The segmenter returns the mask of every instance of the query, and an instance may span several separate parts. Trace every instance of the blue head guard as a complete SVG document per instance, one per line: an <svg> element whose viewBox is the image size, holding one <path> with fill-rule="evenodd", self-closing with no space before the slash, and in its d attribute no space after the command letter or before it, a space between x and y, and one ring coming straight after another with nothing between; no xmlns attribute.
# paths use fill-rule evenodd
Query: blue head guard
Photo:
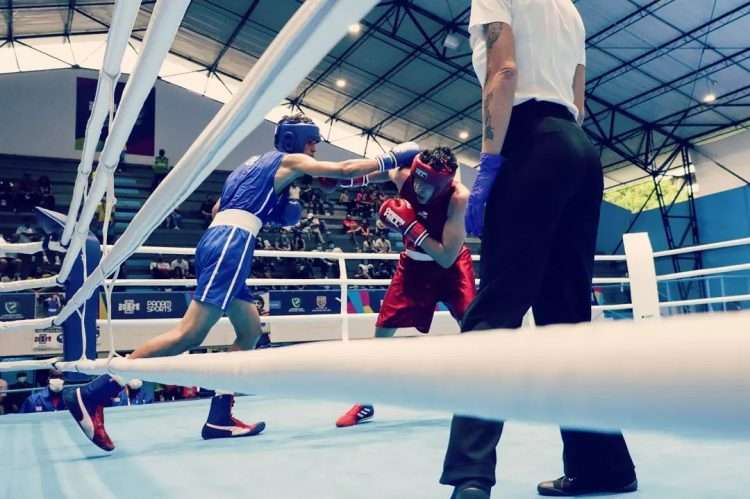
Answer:
<svg viewBox="0 0 750 499"><path fill-rule="evenodd" d="M320 134L318 126L313 123L287 123L281 122L276 128L274 140L274 144L276 149L281 152L292 153L302 153L306 144L310 142L317 143L321 141Z"/></svg>

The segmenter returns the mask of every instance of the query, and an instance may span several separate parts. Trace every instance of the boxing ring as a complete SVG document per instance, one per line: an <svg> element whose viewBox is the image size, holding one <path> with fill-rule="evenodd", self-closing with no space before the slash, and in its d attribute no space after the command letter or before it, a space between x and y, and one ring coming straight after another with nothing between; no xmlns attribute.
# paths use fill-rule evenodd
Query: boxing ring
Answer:
<svg viewBox="0 0 750 499"><path fill-rule="evenodd" d="M389 281L349 279L346 259L397 258L393 255L255 252L257 257L295 257L337 259L340 278L248 280L249 285L329 285L341 288L341 314L315 317L322 330L316 333L309 319L271 318L283 331L293 331L310 344L261 351L187 355L166 358L131 360L117 356L127 323L103 320L105 357L93 361L91 327L81 327L80 357L0 364L1 370L57 367L71 373L110 373L171 384L198 385L254 394L237 400L236 414L268 421L268 431L256 438L205 442L198 437L207 400L110 409L107 414L108 427L119 449L103 459L64 413L0 417L0 497L168 497L242 496L290 498L309 497L447 497L450 491L437 485L451 412L511 420L500 447L499 497L531 497L537 481L561 475L558 425L601 430L624 428L638 471L642 489L630 497L743 497L750 484L745 471L750 463L750 348L747 313L664 318L661 309L750 300L750 295L660 301L657 283L750 269L749 264L656 275L655 258L750 244L748 239L653 254L647 237L635 234L624 237L625 255L597 256L600 261L619 261L628 267L627 277L596 277L594 283L628 286L632 302L595 306L593 312L632 311L633 320L456 335L438 325L429 337L354 341L353 322L375 318L350 316L345 305L348 286L385 284ZM106 196L107 216L115 202L112 182L119 154L189 2L157 2L136 68L128 81L116 116L111 111L111 84L119 75L118 52L130 30L111 30L88 136L96 136L109 108L110 131L90 190L85 185L91 161L84 149L75 196L59 240L25 248L9 245L4 251L58 250L66 253L59 276L33 282L0 284L1 291L69 284L78 267L81 281L69 294L67 302L56 317L0 324L1 336L29 333L38 328L93 321L86 305L102 284L108 301L114 286L164 286L164 280L117 279L117 268L134 253L190 254L192 248L143 248L144 240L161 222L312 68L345 32L347 26L364 15L375 0L310 0L302 5L247 76L238 92L220 111L142 207L115 245L90 246L89 226L98 202ZM344 430L334 428L333 419L353 402L364 398L377 404L374 422ZM112 25L127 27L139 3L119 1ZM168 321L135 324L136 329L167 329ZM191 286L194 280L169 280L169 286ZM223 320L215 329L221 334L229 332ZM207 340L227 344L224 337Z"/></svg>

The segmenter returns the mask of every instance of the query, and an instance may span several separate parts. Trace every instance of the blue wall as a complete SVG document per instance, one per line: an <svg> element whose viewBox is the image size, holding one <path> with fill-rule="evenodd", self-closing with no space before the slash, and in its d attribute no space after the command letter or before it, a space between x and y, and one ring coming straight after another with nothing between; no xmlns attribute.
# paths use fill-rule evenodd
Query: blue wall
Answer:
<svg viewBox="0 0 750 499"><path fill-rule="evenodd" d="M696 203L700 241L702 244L750 237L750 185L697 198ZM632 221L635 215L623 209L603 202L597 245L597 253L611 253L621 239L624 232ZM642 213L629 232L647 232L656 251L668 248L659 209L653 209ZM703 264L705 268L750 262L750 246L739 247L703 252ZM726 279L724 294L738 294L749 292L746 279ZM657 273L673 272L671 259L666 258L657 260ZM686 223L680 220L672 220L674 238L681 236ZM687 203L681 203L674 206L671 213L675 215L688 215ZM711 288L709 294L715 296L721 294L719 289ZM749 272L730 274L734 276L750 275ZM689 236L686 245L691 245ZM617 253L623 253L621 248Z"/></svg>

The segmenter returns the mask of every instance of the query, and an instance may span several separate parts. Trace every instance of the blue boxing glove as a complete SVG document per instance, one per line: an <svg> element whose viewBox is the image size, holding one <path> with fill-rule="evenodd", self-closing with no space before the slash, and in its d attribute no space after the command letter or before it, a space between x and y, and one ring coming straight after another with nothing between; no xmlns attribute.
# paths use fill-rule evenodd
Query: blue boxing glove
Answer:
<svg viewBox="0 0 750 499"><path fill-rule="evenodd" d="M494 154L482 153L480 157L480 167L479 172L472 187L465 217L465 222L467 233L472 235L481 236L483 228L485 207L488 198L504 159L500 154Z"/></svg>
<svg viewBox="0 0 750 499"><path fill-rule="evenodd" d="M398 145L390 151L375 158L379 166L379 171L382 172L390 170L399 167L410 167L414 159L421 151L419 145L414 142L406 142Z"/></svg>

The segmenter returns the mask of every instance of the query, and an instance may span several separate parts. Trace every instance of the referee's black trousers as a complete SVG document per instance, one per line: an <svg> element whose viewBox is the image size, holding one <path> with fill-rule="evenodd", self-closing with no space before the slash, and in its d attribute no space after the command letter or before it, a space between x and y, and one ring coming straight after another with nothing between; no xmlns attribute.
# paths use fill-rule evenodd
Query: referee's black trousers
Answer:
<svg viewBox="0 0 750 499"><path fill-rule="evenodd" d="M591 287L596 238L603 187L601 164L596 150L565 107L550 103L530 101L514 107L503 152L506 159L492 189L486 208L481 250L481 282L477 296L465 314L462 326L464 332L496 328L519 328L525 313L532 306L536 325L588 322L591 318ZM495 484L496 446L502 433L503 423L454 415L441 483L455 485L473 481L491 486ZM568 476L605 484L626 482L635 477L634 467L622 435L562 429L564 472Z"/></svg>

